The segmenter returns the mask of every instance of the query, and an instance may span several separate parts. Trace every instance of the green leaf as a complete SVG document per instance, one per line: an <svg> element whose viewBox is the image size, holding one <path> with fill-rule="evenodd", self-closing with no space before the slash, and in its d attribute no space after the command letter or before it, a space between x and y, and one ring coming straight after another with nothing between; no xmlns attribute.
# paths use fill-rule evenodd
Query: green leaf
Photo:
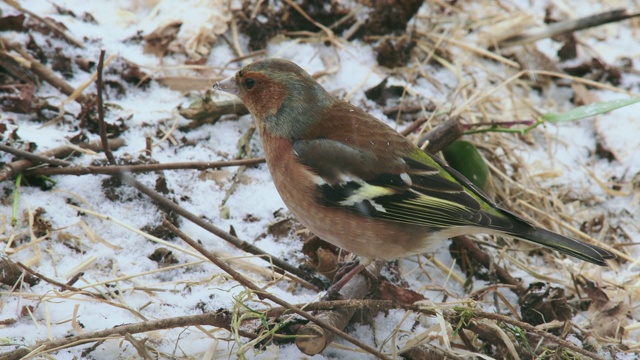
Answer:
<svg viewBox="0 0 640 360"><path fill-rule="evenodd" d="M640 98L637 97L630 98L618 99L610 101L591 104L578 107L563 113L548 113L543 115L543 119L552 123L567 122L603 114L622 107L631 105L640 102Z"/></svg>
<svg viewBox="0 0 640 360"><path fill-rule="evenodd" d="M442 150L444 157L450 166L454 168L481 189L485 190L489 176L489 170L478 150L474 145L466 141L457 140Z"/></svg>

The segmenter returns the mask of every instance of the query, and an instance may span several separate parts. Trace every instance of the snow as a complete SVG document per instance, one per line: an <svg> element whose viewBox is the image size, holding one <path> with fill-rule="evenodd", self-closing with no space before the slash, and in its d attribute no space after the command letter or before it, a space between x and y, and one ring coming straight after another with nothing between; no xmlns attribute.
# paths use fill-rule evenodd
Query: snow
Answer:
<svg viewBox="0 0 640 360"><path fill-rule="evenodd" d="M185 264L198 261L179 240L171 240L180 266L165 272L147 257L160 245L114 222L119 221L134 229L160 224L160 212L151 201L125 185L116 190L127 201L110 201L102 191L102 181L110 177L101 175L57 176L52 190L22 186L17 210L19 224L11 228L12 206L0 206L0 220L5 232L2 238L14 235L30 236L23 213L45 208L44 218L51 223L56 235L37 246L10 255L13 261L33 262L33 269L64 284L82 262L89 261L80 280L73 286L112 294L105 302L79 295L63 299L55 293L61 291L42 280L38 285L11 293L5 290L0 305L0 320L17 319L16 323L0 328L0 338L9 339L12 345L32 346L37 342L76 334L71 319L81 322L84 333L140 321L201 313L202 303L206 310L233 309L241 299L255 308L261 308L259 299L242 297L245 290L210 263ZM545 190L570 189L578 197L586 193L596 201L589 211L575 213L577 225L598 213L607 213L612 225L622 227L634 243L640 242L638 184L640 168L640 105L636 104L599 117L555 125L550 123L532 132L536 146L522 145L516 152ZM227 1L112 1L108 7L103 2L72 0L24 0L20 5L36 14L63 22L73 36L81 40L87 49L75 49L58 40L68 54L97 59L100 49L125 58L149 70L185 63L183 58L159 57L142 52L142 45L126 41L141 31L145 34L172 20L185 20L178 37L195 52L193 38L201 29L226 29ZM297 265L304 261L299 238L275 239L272 235L261 236L276 217L275 212L286 208L271 181L266 164L247 169L237 189L225 204L229 217L222 216L220 206L230 183L227 178L222 186L192 170L164 171L172 198L183 207L226 231L233 225L238 237ZM384 115L364 97L364 91L391 75L392 84L406 84L402 77L379 71L371 45L356 40L336 49L323 44L277 39L268 44L267 54L292 60L311 73L327 70L327 63L336 65L335 72L319 79L329 91L352 95L350 101L380 118ZM134 159L146 149L145 136L158 141L157 131L189 123L178 114L177 106L186 106L197 94L182 94L153 82L146 91L128 88L126 97L110 97L107 102L118 108L110 112L108 121L133 115L123 136L127 145L115 151L116 158L129 153ZM230 160L238 152L237 140L252 123L249 115L236 119L227 119L189 131L176 130L172 135L180 142L183 137L194 145L176 147L166 140L154 148L153 158L161 162ZM215 358L226 358L241 346L228 338L228 333L208 334L193 328L144 333L160 352L182 357L211 355ZM389 350L403 343L403 335L392 335L399 326L401 334L425 332L437 323L436 318L405 317L405 311L393 311L375 316L373 324L359 324L348 329L351 335L375 347L386 341ZM466 289L423 258L428 275L421 271L415 257L399 262L411 288L438 302L445 298L443 290L463 299ZM15 128L21 140L38 144L38 152L60 146L75 132L71 124L44 126L21 114L0 114L0 122L8 123L8 134ZM623 56L636 59L635 70L639 70L636 34L625 22L604 26L602 40L584 39L608 64ZM245 269L252 267L264 268L265 262L248 256L185 219L179 227L211 251L234 258L234 266L258 280L265 276ZM459 97L448 98L460 79L442 67L428 66L423 70L445 87L438 89L422 78L408 85L414 93L447 109L464 101ZM133 358L138 354L128 341L105 341L90 353L94 359ZM248 349L245 356L257 359L302 357L294 345L269 346L263 351ZM292 304L314 300L316 294L304 288L291 292L287 283L279 283L268 290ZM608 283L622 286L637 282L638 268L602 269L601 276ZM532 92L531 100L555 112L566 110L569 95L560 90L545 97ZM222 68L235 56L227 44L218 40L207 59L206 65ZM369 356L342 348L354 346L340 339L338 345L309 359L353 358L363 359ZM100 24L95 25L57 14L52 2L78 13L91 12ZM481 71L467 68L464 79L479 82L478 89L495 87ZM612 162L594 157L597 137L601 139L617 157ZM613 178L622 183L624 196L610 196L596 179L606 183ZM579 1L551 2L572 4L577 17L597 11L595 1L584 7ZM81 352L89 346L76 346L54 354L59 359L82 358ZM67 98L45 83L37 93L52 95L51 103L58 104ZM445 242L434 253L447 267L453 263ZM605 90L593 90L602 102L622 97L619 93ZM91 75L80 71L68 82L76 87L87 81ZM102 153L70 159L82 165L105 157ZM60 239L64 236L76 238L82 253L72 250ZM552 57L557 45L546 39L537 44ZM155 174L140 174L135 177L147 186L154 186ZM7 181L0 184L6 202L13 190L14 183ZM251 144L253 157L263 155L256 135ZM535 278L515 267L512 274L531 282ZM70 205L98 212L108 219L84 214ZM624 87L637 93L639 82L634 77ZM0 10L4 15L17 13L3 1ZM34 307L33 317L20 315L26 305ZM65 109L76 114L80 107L70 102ZM637 323L640 312L636 302L632 315ZM19 41L24 34L1 34ZM222 74L232 75L236 67L229 65ZM626 250L640 258L637 245ZM513 304L516 300L509 291L502 292ZM10 162L10 156L0 152L0 160ZM542 15L545 2L535 2ZM578 267L571 259L566 268ZM489 285L477 280L474 287ZM91 234L98 234L103 240L95 240ZM511 115L519 109L507 107ZM638 330L629 338L638 339ZM504 67L494 67L496 74ZM486 311L495 311L491 304Z"/></svg>

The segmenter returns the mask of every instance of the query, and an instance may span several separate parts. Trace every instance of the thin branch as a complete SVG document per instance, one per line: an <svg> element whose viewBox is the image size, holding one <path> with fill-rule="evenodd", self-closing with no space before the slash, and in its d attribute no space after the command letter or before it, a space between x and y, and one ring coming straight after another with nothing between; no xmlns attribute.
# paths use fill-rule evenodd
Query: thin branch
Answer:
<svg viewBox="0 0 640 360"><path fill-rule="evenodd" d="M23 157L29 160L34 163L41 164L48 164L60 166L69 166L74 165L70 162L66 161L44 155L35 154L27 151L22 150L1 144L0 145L0 151L11 153L17 156Z"/></svg>
<svg viewBox="0 0 640 360"><path fill-rule="evenodd" d="M92 174L117 175L123 173L133 173L152 172L166 170L181 170L186 169L199 170L203 170L237 166L250 166L260 164L265 162L265 158L254 158L248 159L211 162L183 162L155 164L131 165L101 166L71 166L59 168L40 168L30 169L25 172L25 175L74 175L78 176Z"/></svg>
<svg viewBox="0 0 640 360"><path fill-rule="evenodd" d="M640 13L628 13L628 9L615 9L617 10L608 11L592 15L577 19L573 19L554 23L549 25L542 29L537 29L527 33L519 34L501 41L499 47L503 48L530 43L541 39L554 37L560 35L602 25L635 17L640 16Z"/></svg>
<svg viewBox="0 0 640 360"><path fill-rule="evenodd" d="M0 182L13 177L21 173L37 164L57 164L63 166L74 165L68 162L55 159L67 157L77 150L72 147L66 145L48 150L38 154L35 154L8 146L0 144L0 150L24 158L4 165L0 170ZM91 142L79 144L78 147L94 151L101 151L102 147L101 141L91 141ZM118 148L125 145L124 139L111 139L109 142L111 148Z"/></svg>
<svg viewBox="0 0 640 360"><path fill-rule="evenodd" d="M117 163L113 155L109 146L107 137L106 126L104 119L103 92L103 72L105 52L104 50L101 50L97 67L97 78L96 82L97 90L97 99L98 117L99 133L102 141L104 154L111 165L116 165Z"/></svg>
<svg viewBox="0 0 640 360"><path fill-rule="evenodd" d="M64 290L75 292L79 294L86 295L98 299L103 300L107 299L104 296L89 292L85 290L79 289L74 287L57 281L47 277L31 269L25 265L20 262L16 264L25 271L30 274L44 281L60 288Z"/></svg>

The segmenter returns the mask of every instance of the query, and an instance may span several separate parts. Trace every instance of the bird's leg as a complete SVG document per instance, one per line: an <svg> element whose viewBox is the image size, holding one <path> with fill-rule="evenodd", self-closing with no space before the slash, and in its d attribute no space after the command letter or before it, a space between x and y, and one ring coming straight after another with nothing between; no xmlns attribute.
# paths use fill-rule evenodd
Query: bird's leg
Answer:
<svg viewBox="0 0 640 360"><path fill-rule="evenodd" d="M327 291L324 297L333 300L341 298L340 291L348 282L365 269L365 265L361 263L353 264L354 263L349 263L344 265L338 272L336 278L340 279L333 283ZM339 274L344 274L340 278ZM342 270L346 270L349 269L348 272Z"/></svg>
<svg viewBox="0 0 640 360"><path fill-rule="evenodd" d="M345 285L357 275L360 274L376 281L377 277L366 270L366 266L372 263L372 259L365 258L358 262L350 262L343 265L341 267L333 278L338 279L327 291L327 292L323 298L336 300L342 298L340 292Z"/></svg>

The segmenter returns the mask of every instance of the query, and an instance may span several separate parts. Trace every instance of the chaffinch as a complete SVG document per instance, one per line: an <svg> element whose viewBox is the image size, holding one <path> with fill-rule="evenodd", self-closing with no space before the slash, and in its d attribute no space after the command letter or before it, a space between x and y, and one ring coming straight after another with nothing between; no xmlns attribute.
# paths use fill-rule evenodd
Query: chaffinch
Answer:
<svg viewBox="0 0 640 360"><path fill-rule="evenodd" d="M284 202L300 222L321 238L352 253L371 259L394 259L427 252L440 242L454 236L482 233L503 234L542 245L595 264L605 266L605 260L616 258L614 254L604 249L537 227L497 205L467 179L438 158L426 153L390 127L357 107L332 96L304 70L290 61L279 59L258 60L240 69L235 75L216 84L215 89L237 95L250 111L258 126L267 163L275 185Z"/></svg>

